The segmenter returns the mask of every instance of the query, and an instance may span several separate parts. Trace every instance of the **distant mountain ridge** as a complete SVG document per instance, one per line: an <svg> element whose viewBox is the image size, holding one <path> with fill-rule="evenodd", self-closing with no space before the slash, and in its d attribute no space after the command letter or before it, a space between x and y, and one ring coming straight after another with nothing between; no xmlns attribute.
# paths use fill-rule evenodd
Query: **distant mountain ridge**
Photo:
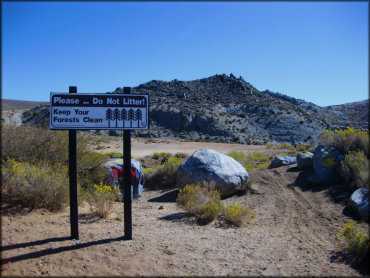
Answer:
<svg viewBox="0 0 370 278"><path fill-rule="evenodd" d="M324 129L338 129L350 126L363 129L368 129L368 100L349 104L321 107L309 102L266 90L261 92L241 77L236 77L232 74L217 74L206 78L190 81L173 80L168 82L164 81L153 80L132 88L131 93L136 94L145 93L149 94L150 106L150 131L134 131L135 136L176 139L216 141L217 142L235 142L249 144L258 144L282 142L297 144L316 142L318 134ZM39 106L24 113L23 124L40 125L48 124L49 106ZM123 93L123 88L118 87L115 91L106 93ZM109 134L119 134L120 132L110 131Z"/></svg>
<svg viewBox="0 0 370 278"><path fill-rule="evenodd" d="M30 109L40 105L44 105L49 104L49 102L35 101L30 101L16 100L6 99L2 99L1 102L1 107L2 111L13 110L17 110Z"/></svg>

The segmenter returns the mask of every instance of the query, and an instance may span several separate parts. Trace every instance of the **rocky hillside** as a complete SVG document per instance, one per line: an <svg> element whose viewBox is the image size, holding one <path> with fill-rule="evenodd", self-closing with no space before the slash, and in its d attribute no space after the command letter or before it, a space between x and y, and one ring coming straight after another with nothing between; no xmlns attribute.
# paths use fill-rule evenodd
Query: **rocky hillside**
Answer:
<svg viewBox="0 0 370 278"><path fill-rule="evenodd" d="M351 126L358 128L368 128L368 100L356 104L324 107L318 106L312 103L268 91L259 91L241 77L237 78L233 74L227 75L223 74L192 81L184 81L174 80L169 82L154 80L132 88L132 94L148 93L150 100L150 131L135 131L133 136L170 138L224 142L234 142L250 144L258 144L280 142L287 142L293 144L311 143L317 140L318 134L324 129L336 129ZM29 110L23 114L23 124L48 124L48 106L40 106ZM111 93L122 93L123 88L118 88ZM119 132L110 131L110 134L119 134Z"/></svg>
<svg viewBox="0 0 370 278"><path fill-rule="evenodd" d="M165 137L177 137L187 139L203 139L215 141L237 142L246 143L286 142L297 144L316 141L318 135L322 129L336 129L351 126L358 128L367 128L368 109L365 105L361 108L363 119L359 121L346 113L340 106L332 107L321 107L312 103L268 91L259 91L241 77L237 78L233 74L227 75L223 74L192 81L181 81L175 80L168 82L154 80L133 88L133 93L146 93L150 94L151 112L151 125L156 134ZM118 88L112 93L122 93L122 88Z"/></svg>

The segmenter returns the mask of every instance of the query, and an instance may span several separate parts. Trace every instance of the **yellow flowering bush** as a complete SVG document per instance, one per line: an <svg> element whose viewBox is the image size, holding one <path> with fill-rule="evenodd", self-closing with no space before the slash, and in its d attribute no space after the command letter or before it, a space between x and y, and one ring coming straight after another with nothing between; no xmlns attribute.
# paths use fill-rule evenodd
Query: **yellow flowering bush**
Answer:
<svg viewBox="0 0 370 278"><path fill-rule="evenodd" d="M2 169L2 192L3 200L13 205L18 205L30 208L45 208L51 211L56 211L62 209L68 199L68 171L66 167L60 164L55 164L51 165L46 163L39 163L32 165L26 162L18 162L13 159L8 159L6 160L2 160L1 171Z"/></svg>
<svg viewBox="0 0 370 278"><path fill-rule="evenodd" d="M218 215L222 209L222 205L219 191L212 189L212 186L202 186L198 184L190 184L179 190L179 193L176 201L179 206L192 213L198 218L210 221L214 220Z"/></svg>
<svg viewBox="0 0 370 278"><path fill-rule="evenodd" d="M120 191L119 189L115 187L113 188L100 182L99 184L95 184L90 190L90 198L88 197L87 199L89 203L91 208L92 208L97 212L99 216L103 218L107 218L111 212L112 211L115 200L119 197Z"/></svg>
<svg viewBox="0 0 370 278"><path fill-rule="evenodd" d="M345 156L341 166L341 174L347 182L352 182L354 186L359 187L365 187L369 188L369 160L363 151L349 151Z"/></svg>
<svg viewBox="0 0 370 278"><path fill-rule="evenodd" d="M157 167L144 169L145 184L151 186L175 185L176 183L176 172L177 170L180 166L184 159L180 157L172 156L174 157L169 157L163 164Z"/></svg>
<svg viewBox="0 0 370 278"><path fill-rule="evenodd" d="M233 158L244 166L247 171L252 171L258 169L267 169L268 165L271 163L272 157L267 156L261 153L256 152L248 153L247 154L239 151L229 151L228 155Z"/></svg>
<svg viewBox="0 0 370 278"><path fill-rule="evenodd" d="M240 206L240 205L233 202L234 203L228 205L224 207L223 211L223 215L225 216L226 221L238 227L243 226L248 222L248 223L253 219L256 217L256 216L251 209L247 206Z"/></svg>
<svg viewBox="0 0 370 278"><path fill-rule="evenodd" d="M358 150L362 150L369 157L369 135L368 131L364 131L350 127L344 130L324 130L319 136L320 141L324 144L335 148L344 154L349 151Z"/></svg>
<svg viewBox="0 0 370 278"><path fill-rule="evenodd" d="M369 245L370 247L369 237L365 235L363 231L359 231L356 220L351 220L345 226L336 236L338 240L338 246L341 247L351 255L357 260L361 260L368 259L369 253Z"/></svg>

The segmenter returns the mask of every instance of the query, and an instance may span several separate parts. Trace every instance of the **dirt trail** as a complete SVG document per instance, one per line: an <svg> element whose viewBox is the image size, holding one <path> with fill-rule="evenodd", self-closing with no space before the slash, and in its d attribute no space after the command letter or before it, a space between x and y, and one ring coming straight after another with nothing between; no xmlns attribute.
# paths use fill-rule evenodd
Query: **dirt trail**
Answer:
<svg viewBox="0 0 370 278"><path fill-rule="evenodd" d="M343 212L344 204L333 202L328 188L313 188L299 182L301 176L308 173L297 172L295 167L288 166L275 169L255 172L254 192L243 196L234 196L222 202L229 203L234 201L240 204L250 206L258 216L253 223L241 228L228 227L220 218L207 225L199 225L195 219L176 206L177 189L145 190L141 198L133 202L133 241L122 240L123 232L123 203L116 203L114 212L108 219L100 220L89 209L87 205L80 206L79 213L80 241L69 240L69 208L57 214L39 210L28 213L8 214L3 209L2 224L2 257L5 263L2 267L2 275L15 275L38 276L46 275L101 276L189 276L199 275L212 276L216 275L247 276L360 276L364 274L347 263L340 255L340 251L336 245L335 235L349 219Z"/></svg>
<svg viewBox="0 0 370 278"><path fill-rule="evenodd" d="M175 154L175 153L180 152L186 153L190 155L195 151L204 148L213 149L221 153L226 154L233 150L241 151L246 153L255 152L259 152L270 155L281 153L285 150L270 149L265 146L261 145L230 144L222 143L198 142L184 142L172 140L155 140L151 141L147 139L132 138L132 150L131 152L134 158L142 158L155 152L167 152ZM100 143L98 148L96 145L92 145L91 149L102 153L113 152L123 152L123 148L122 137L111 137L108 142Z"/></svg>

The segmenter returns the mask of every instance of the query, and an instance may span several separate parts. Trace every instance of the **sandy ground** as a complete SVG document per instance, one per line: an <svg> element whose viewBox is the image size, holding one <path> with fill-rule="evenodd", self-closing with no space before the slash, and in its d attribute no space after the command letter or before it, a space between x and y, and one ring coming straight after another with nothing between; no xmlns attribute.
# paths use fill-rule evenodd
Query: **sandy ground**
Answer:
<svg viewBox="0 0 370 278"><path fill-rule="evenodd" d="M257 216L253 223L241 228L229 227L220 217L207 225L198 224L195 218L189 215L176 205L175 201L177 193L176 189L145 190L141 198L133 202L133 240L124 240L123 203L115 203L114 211L108 219L99 219L89 208L87 204L81 203L79 209L79 240L70 240L69 207L59 213L53 213L43 210L37 210L30 212L11 212L2 203L2 275L31 276L215 276L347 276L347 277L368 275L368 271L349 262L337 246L335 235L350 219L345 209L344 195L340 193L340 186L335 190L331 187L313 187L305 184L304 177L310 174L310 170L299 172L294 165L268 170L255 172L254 191L242 196L235 196L222 201L226 203L233 202L250 206ZM176 143L172 144L163 143L170 147L163 149L157 145L150 148L150 153L157 151L179 151L192 152L193 148L204 147L202 143L180 145L180 149L175 148ZM138 157L143 146L133 144L134 156ZM236 145L222 146L218 151L227 152ZM248 151L257 150L259 146L244 146ZM216 149L214 144L203 144L207 146Z"/></svg>

